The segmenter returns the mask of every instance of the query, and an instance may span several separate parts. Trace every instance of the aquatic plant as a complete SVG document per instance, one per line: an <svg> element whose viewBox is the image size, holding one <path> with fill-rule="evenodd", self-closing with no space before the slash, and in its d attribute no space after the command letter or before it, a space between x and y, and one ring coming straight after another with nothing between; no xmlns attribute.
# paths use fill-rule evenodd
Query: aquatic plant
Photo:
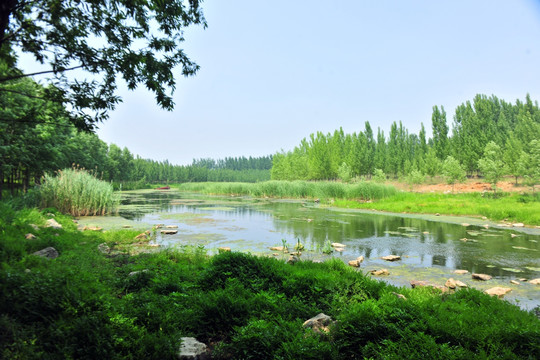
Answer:
<svg viewBox="0 0 540 360"><path fill-rule="evenodd" d="M373 200L387 197L397 193L397 191L393 186L370 182L365 181L353 184L346 184L339 182L322 181L320 182L296 181L276 181L275 180L256 183L187 183L178 185L179 190L200 192L208 194L219 194L248 195L256 197L296 198L345 199L352 199Z"/></svg>
<svg viewBox="0 0 540 360"><path fill-rule="evenodd" d="M60 212L76 216L103 215L113 211L119 202L118 196L114 194L112 185L104 181L98 179L84 169L73 168L60 171L54 176L48 174L44 176L42 185L39 188L40 203L42 208L51 207L58 209Z"/></svg>

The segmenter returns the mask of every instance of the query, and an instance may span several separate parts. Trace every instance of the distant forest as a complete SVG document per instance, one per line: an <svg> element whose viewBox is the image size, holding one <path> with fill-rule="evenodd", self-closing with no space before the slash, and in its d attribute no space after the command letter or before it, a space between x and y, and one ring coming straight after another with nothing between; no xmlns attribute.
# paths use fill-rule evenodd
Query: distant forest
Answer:
<svg viewBox="0 0 540 360"><path fill-rule="evenodd" d="M364 131L346 135L341 128L332 134L316 133L304 139L293 150L262 157L230 157L223 159L197 159L190 165L184 166L142 158L113 144L109 146L92 133L77 130L76 124L61 103L46 100L42 95L51 90L26 77L11 82L0 94L0 194L5 190L27 189L32 183L39 183L43 174L71 167L82 167L92 172L99 178L117 183L172 183L216 181L231 181L254 182L272 179L285 180L324 180L363 177L369 178L377 171L384 172L385 176L397 177L407 175L412 171L433 176L440 173L443 160L452 155L470 175L479 173L478 161L483 155L486 146L491 140L499 147L507 175L522 176L529 166L523 159L540 157L540 110L537 102L533 102L528 94L524 102L518 100L513 105L494 96L477 95L474 99L456 107L451 130L444 107L434 106L432 117L432 137L428 139L423 123L419 134L412 134L400 123L393 122L388 136L378 127L376 135L370 123L366 121Z"/></svg>
<svg viewBox="0 0 540 360"><path fill-rule="evenodd" d="M387 176L394 178L406 176L412 172L433 176L441 174L443 161L450 156L457 160L467 175L481 175L479 161L483 157L487 144L493 141L497 159L507 175L522 176L533 170L530 166L537 167L540 154L540 111L537 100L533 103L528 93L524 102L518 100L512 104L493 96L479 95L457 107L453 116L452 129L448 125L447 114L443 106L434 106L432 114L432 138L427 138L423 123L418 134L410 133L401 122L392 124L388 136L378 127L376 135L370 123L366 121L364 131L346 135L342 129L326 134L319 132L303 139L297 147L290 151L276 153L273 158L272 179L281 180L326 180L355 177L369 178L377 172L382 172Z"/></svg>

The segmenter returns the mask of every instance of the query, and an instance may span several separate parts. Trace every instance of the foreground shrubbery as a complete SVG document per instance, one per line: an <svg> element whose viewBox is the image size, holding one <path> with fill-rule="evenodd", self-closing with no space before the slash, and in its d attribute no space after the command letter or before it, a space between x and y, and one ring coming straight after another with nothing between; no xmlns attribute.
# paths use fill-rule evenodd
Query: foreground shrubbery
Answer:
<svg viewBox="0 0 540 360"><path fill-rule="evenodd" d="M179 185L180 190L187 191L194 191L209 194L224 194L247 195L257 197L298 198L317 198L326 199L330 198L347 199L356 199L371 200L384 198L397 193L397 191L393 186L369 182L362 182L354 184L347 184L339 182L320 182L298 181L268 181L257 183L186 183Z"/></svg>
<svg viewBox="0 0 540 360"><path fill-rule="evenodd" d="M371 279L337 260L321 263L301 262L291 265L272 259L237 253L226 253L210 258L205 255L204 249L187 247L150 254L130 255L129 245L137 233L129 230L103 233L78 232L70 218L57 215L56 219L65 226L62 230L42 229L35 231L28 223L43 224L46 218L37 210L14 211L3 204L0 208L0 261L0 357L34 359L51 358L174 359L181 336L192 336L212 346L214 358L235 359L404 359L432 358L457 359L513 358L534 359L540 350L540 321L532 314L475 290L461 290L455 294L445 295L425 289L399 289ZM322 312L337 320L329 335L320 335L302 327L302 322ZM28 254L47 246L54 246L61 255L56 259L47 260ZM105 241L113 250L110 256L100 253L97 245ZM34 232L37 238L33 240L23 239L26 232ZM404 294L408 300L399 299L392 292Z"/></svg>
<svg viewBox="0 0 540 360"><path fill-rule="evenodd" d="M113 210L118 203L118 199L114 193L112 185L104 181L98 179L83 169L66 169L58 172L57 176L47 175L44 176L44 182L39 189L42 207L53 207L64 213L70 214L76 216L103 215Z"/></svg>

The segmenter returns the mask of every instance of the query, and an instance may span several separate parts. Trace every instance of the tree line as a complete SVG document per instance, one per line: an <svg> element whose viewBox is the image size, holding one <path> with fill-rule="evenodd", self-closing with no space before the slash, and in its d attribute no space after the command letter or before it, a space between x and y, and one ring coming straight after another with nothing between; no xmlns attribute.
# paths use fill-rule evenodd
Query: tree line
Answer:
<svg viewBox="0 0 540 360"><path fill-rule="evenodd" d="M423 122L418 134L410 133L401 122L392 122L388 137L379 127L375 133L369 122L365 122L365 129L357 133L345 134L342 129L326 134L318 132L304 139L291 151L280 151L273 156L272 179L281 180L293 180L297 179L314 180L348 179L352 177L370 177L381 173L394 178L408 176L412 173L434 176L442 174L445 170L445 161L450 157L452 161L447 163L457 164L468 175L485 175L486 168L480 160L489 154L493 159L493 151L504 174L516 176L524 176L538 182L540 167L538 160L540 132L540 109L537 101L533 102L527 93L525 101L518 100L513 104L500 99L493 95L489 97L479 94L471 101L467 101L456 108L451 129L448 124L446 111L443 106L434 106L432 114L432 137L428 139Z"/></svg>
<svg viewBox="0 0 540 360"><path fill-rule="evenodd" d="M12 81L0 90L0 197L4 189L13 193L19 189L25 190L35 183L39 183L42 176L46 173L52 173L60 169L75 167L85 168L103 180L117 182L163 183L176 182L225 181L257 182L270 179L271 156L226 158L222 160L194 160L193 164L185 166L172 164L167 161L156 161L135 156L126 148L121 148L113 144L108 145L91 132L82 131L77 128L65 107L41 95L49 89L28 78L23 78Z"/></svg>

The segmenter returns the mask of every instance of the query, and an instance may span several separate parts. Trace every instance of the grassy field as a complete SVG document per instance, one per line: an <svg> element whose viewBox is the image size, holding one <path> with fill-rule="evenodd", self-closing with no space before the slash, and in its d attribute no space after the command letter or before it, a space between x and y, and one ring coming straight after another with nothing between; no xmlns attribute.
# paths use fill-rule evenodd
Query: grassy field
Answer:
<svg viewBox="0 0 540 360"><path fill-rule="evenodd" d="M272 181L252 184L240 183L189 183L174 186L184 191L193 191L208 194L222 194L245 195L258 197L293 198L313 200L319 198L321 202L344 208L373 209L381 211L429 214L460 215L486 217L494 221L507 220L513 222L522 222L528 225L540 225L540 193L531 194L509 193L499 193L495 196L491 193L474 192L462 193L420 193L397 190L394 186L367 182L362 182L355 184L345 184L337 182Z"/></svg>
<svg viewBox="0 0 540 360"><path fill-rule="evenodd" d="M333 205L346 208L369 209L400 213L441 214L450 215L474 216L479 217L484 216L491 220L496 221L506 220L510 222L520 222L530 225L540 225L540 194L502 194L494 199L489 194L484 196L480 193L446 194L428 194L401 192L390 197L371 202L364 202L353 200L336 200Z"/></svg>
<svg viewBox="0 0 540 360"><path fill-rule="evenodd" d="M0 202L0 357L8 359L78 358L85 359L175 359L181 336L192 336L211 346L214 359L496 359L534 359L540 351L540 322L537 311L525 312L515 306L472 289L443 294L434 289L396 288L374 280L338 260L321 263L302 261L292 265L274 259L230 252L208 258L203 248L186 247L156 252L133 238L138 234L131 230L101 233L91 231L79 232L70 217L56 213L55 219L63 225L63 230L42 227L51 214L33 209L16 210ZM329 326L329 332L318 333L302 326L303 321L323 312L336 321ZM59 251L56 259L41 258L31 254L49 245ZM37 238L25 239L27 233L33 233Z"/></svg>

